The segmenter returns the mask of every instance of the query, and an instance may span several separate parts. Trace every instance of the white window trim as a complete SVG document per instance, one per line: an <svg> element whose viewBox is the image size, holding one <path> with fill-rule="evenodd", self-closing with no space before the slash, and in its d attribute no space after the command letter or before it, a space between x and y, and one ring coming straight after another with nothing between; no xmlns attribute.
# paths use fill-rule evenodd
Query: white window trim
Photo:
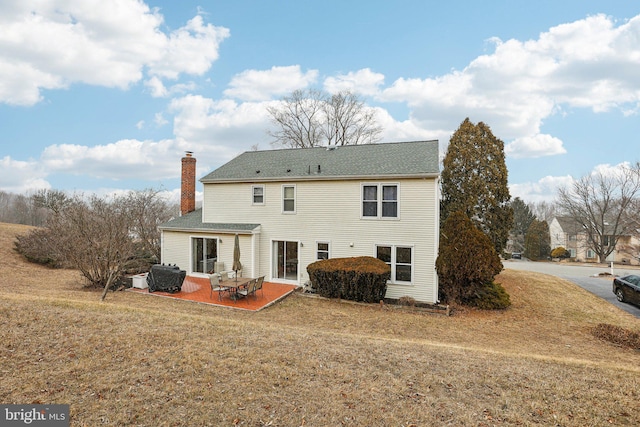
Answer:
<svg viewBox="0 0 640 427"><path fill-rule="evenodd" d="M251 189L251 193L252 205L260 206L265 205L265 200L266 202L265 195L265 186L263 185L252 185ZM257 188L262 188L262 202L255 202L255 195L254 190Z"/></svg>
<svg viewBox="0 0 640 427"><path fill-rule="evenodd" d="M283 184L281 188L281 196L282 201L281 206L281 210L283 214L296 214L297 210L297 188L296 184ZM293 187L294 195L293 200L294 204L294 208L293 211L285 211L284 207L285 197L284 199L285 192L285 188L287 188L288 187Z"/></svg>
<svg viewBox="0 0 640 427"><path fill-rule="evenodd" d="M328 258L331 258L331 242L328 240L317 240L315 243L315 260L317 261L321 259L322 258L318 258L318 251L319 253L318 245L321 244L327 244L327 250Z"/></svg>
<svg viewBox="0 0 640 427"><path fill-rule="evenodd" d="M301 248L302 248L300 240L292 239L281 238L281 239L276 238L272 238L270 240L269 259L270 257L269 268L269 274L270 278L269 281L274 283L293 284L299 284L302 276L301 267ZM274 264L276 255L273 249L274 247L274 242L293 242L297 243L298 247L297 272L297 278L294 280L281 278L277 278L274 269Z"/></svg>
<svg viewBox="0 0 640 427"><path fill-rule="evenodd" d="M412 244L397 244L379 243L374 244L373 257L377 259L377 247L391 247L391 274L390 279L388 283L396 285L413 285L415 281L415 246ZM411 282L403 281L395 281L396 271L396 248L411 248Z"/></svg>
<svg viewBox="0 0 640 427"><path fill-rule="evenodd" d="M400 183L396 182L365 182L361 183L360 202L361 219L370 220L388 220L393 221L400 220L400 195L401 189ZM397 214L395 217L387 217L383 216L383 186L395 186L397 189L397 200L396 198ZM377 186L377 216L364 216L364 186Z"/></svg>
<svg viewBox="0 0 640 427"><path fill-rule="evenodd" d="M193 250L193 239L204 239L215 240L217 248L218 256L218 261L220 258L220 253L221 237L217 235L200 235L194 234L189 236L189 263L188 261L189 266L187 272L197 277L200 275L208 277L206 274L206 272L204 273L197 272L193 270L193 259L194 255Z"/></svg>

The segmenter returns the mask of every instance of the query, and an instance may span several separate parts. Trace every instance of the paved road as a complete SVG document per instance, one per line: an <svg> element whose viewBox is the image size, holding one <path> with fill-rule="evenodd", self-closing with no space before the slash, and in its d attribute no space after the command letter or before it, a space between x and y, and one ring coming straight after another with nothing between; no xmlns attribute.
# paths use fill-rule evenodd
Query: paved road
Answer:
<svg viewBox="0 0 640 427"><path fill-rule="evenodd" d="M527 260L507 260L503 262L504 267L509 269L531 271L553 275L573 282L590 292L600 297L622 309L640 318L640 308L630 304L618 302L612 291L612 278L609 276L605 278L597 276L602 273L612 273L611 268L602 266L569 265L564 263L540 262L531 262ZM624 276L630 274L638 274L640 271L637 267L619 266L614 266L613 274L617 276Z"/></svg>

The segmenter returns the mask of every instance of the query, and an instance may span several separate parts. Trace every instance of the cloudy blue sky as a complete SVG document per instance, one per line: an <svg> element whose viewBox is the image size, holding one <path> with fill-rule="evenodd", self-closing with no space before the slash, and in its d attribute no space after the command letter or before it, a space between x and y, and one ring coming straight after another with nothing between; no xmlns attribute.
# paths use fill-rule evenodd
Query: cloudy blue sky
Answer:
<svg viewBox="0 0 640 427"><path fill-rule="evenodd" d="M363 97L369 107L376 109L385 142L438 139L443 153L453 132L467 116L474 122L484 121L505 144L511 194L527 201L552 200L557 187L596 170L640 160L640 6L636 1L546 0L357 1L249 0L220 1L118 0L0 0L0 190L24 194L42 188L84 192L110 193L130 189L156 188L174 196L179 192L180 159L186 149L195 153L200 177L257 144L259 149L270 149L268 107L296 89L321 88L331 92L348 88Z"/></svg>

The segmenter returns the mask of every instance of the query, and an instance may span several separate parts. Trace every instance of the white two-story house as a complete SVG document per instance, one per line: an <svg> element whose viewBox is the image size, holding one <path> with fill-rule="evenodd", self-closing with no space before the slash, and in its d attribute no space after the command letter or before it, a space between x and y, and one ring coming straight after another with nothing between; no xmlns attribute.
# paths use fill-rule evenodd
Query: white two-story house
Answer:
<svg viewBox="0 0 640 427"><path fill-rule="evenodd" d="M439 150L437 141L410 142L245 152L202 178L203 190L202 208L187 213L162 225L162 263L177 264L191 276L232 267L235 235L239 236L243 276L265 276L266 281L304 285L309 279L306 267L317 260L338 257L373 256L385 261L392 269L386 297L394 299L409 295L419 302L436 303L438 299L438 282L435 266L438 248L439 218ZM183 182L185 176L183 158Z"/></svg>

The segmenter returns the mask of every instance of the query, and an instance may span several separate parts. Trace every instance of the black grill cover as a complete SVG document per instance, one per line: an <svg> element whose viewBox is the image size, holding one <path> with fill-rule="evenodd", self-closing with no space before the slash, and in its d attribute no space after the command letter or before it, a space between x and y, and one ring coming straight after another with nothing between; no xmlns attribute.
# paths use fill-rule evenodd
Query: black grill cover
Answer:
<svg viewBox="0 0 640 427"><path fill-rule="evenodd" d="M149 292L160 291L172 293L175 293L180 291L183 282L186 276L186 271L181 269L177 266L173 266L160 264L152 265L150 272L147 276L147 281Z"/></svg>

